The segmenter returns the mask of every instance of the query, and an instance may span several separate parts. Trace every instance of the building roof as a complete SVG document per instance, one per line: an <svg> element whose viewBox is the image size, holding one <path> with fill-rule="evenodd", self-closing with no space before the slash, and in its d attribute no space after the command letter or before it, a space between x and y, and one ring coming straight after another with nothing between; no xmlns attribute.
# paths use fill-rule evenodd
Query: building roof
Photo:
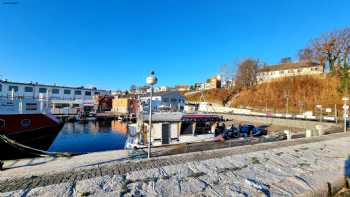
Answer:
<svg viewBox="0 0 350 197"><path fill-rule="evenodd" d="M32 86L42 86L54 88L61 88L74 89L87 90L104 91L108 92L108 90L103 90L95 88L96 87L91 88L87 88L82 86L78 87L61 86L59 85L50 85L42 84L35 82L36 83L32 82L27 82L29 83L21 82L16 82L4 80L0 80L0 83L5 84L23 85Z"/></svg>
<svg viewBox="0 0 350 197"><path fill-rule="evenodd" d="M180 85L176 85L175 88L189 88L190 86L191 85L182 84L178 84Z"/></svg>
<svg viewBox="0 0 350 197"><path fill-rule="evenodd" d="M223 119L223 117L218 115L210 114L185 114L181 112L160 112L152 114L152 122L182 122L180 121L189 122L213 122L222 121ZM148 114L144 114L143 118L144 122L148 122L149 120L149 116Z"/></svg>
<svg viewBox="0 0 350 197"><path fill-rule="evenodd" d="M294 69L308 67L313 67L321 65L315 62L307 62L303 61L301 62L289 63L285 63L273 65L268 66L264 67L258 69L258 72L265 72L274 71L283 70Z"/></svg>
<svg viewBox="0 0 350 197"><path fill-rule="evenodd" d="M164 92L157 92L153 93L153 96L163 96L173 94L177 94L182 96L182 94L180 92L176 91L166 91ZM139 95L142 97L149 97L150 95L150 93L146 93L148 94Z"/></svg>

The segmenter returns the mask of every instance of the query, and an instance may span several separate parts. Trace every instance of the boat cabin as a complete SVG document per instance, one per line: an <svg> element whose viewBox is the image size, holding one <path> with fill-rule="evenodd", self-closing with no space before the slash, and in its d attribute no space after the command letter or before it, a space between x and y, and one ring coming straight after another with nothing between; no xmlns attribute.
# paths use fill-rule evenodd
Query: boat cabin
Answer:
<svg viewBox="0 0 350 197"><path fill-rule="evenodd" d="M157 145L172 144L199 141L212 139L214 136L214 132L217 124L223 120L222 116L215 115L211 114L193 114L171 113L154 113L152 119L152 126L151 139L153 145ZM136 141L138 141L145 145L148 144L149 134L148 130L149 126L149 122L148 115L143 116L143 131L136 131L139 133L144 133L138 136L142 139Z"/></svg>

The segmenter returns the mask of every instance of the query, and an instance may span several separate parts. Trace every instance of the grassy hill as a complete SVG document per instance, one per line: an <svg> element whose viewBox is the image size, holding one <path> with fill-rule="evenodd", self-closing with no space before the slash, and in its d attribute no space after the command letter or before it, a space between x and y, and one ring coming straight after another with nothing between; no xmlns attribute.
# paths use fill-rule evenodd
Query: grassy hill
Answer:
<svg viewBox="0 0 350 197"><path fill-rule="evenodd" d="M315 106L319 104L325 108L326 107L334 108L336 103L338 109L341 109L342 104L343 104L341 99L343 95L337 91L340 82L338 78L334 77L313 76L301 76L295 77L285 78L267 83L260 84L253 88L241 91L240 93L231 100L231 106L238 107L249 107L264 111L267 105L268 111L281 112L286 112L287 95L288 97L289 112L296 112L310 110L315 111Z"/></svg>
<svg viewBox="0 0 350 197"><path fill-rule="evenodd" d="M224 105L228 103L233 107L250 108L261 111L265 111L266 107L268 111L275 112L286 112L287 95L288 97L288 112L317 111L315 106L319 104L323 106L323 108L334 108L337 104L337 109L341 111L343 103L342 99L343 95L337 91L340 81L337 77L311 76L299 76L295 77L284 78L261 84L249 89L240 91L238 94L228 90L222 89L209 90L204 92L205 99L208 102ZM185 97L190 101L200 101L201 93L196 93Z"/></svg>
<svg viewBox="0 0 350 197"><path fill-rule="evenodd" d="M231 94L228 90L224 89L214 89L212 90L207 90L203 92L204 98L206 102L214 103L220 105L224 105L229 98L230 98ZM199 102L201 97L201 94L203 94L199 92L197 93L196 93L186 96L186 99L189 101L194 101Z"/></svg>

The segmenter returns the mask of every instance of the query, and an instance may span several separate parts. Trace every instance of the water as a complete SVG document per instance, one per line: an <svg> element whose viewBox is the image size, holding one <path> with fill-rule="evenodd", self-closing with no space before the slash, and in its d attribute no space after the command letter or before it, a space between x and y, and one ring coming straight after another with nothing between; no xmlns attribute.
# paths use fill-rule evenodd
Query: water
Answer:
<svg viewBox="0 0 350 197"><path fill-rule="evenodd" d="M77 122L75 123L66 123L58 135L49 149L49 151L58 152L68 152L81 153L102 151L111 150L124 149L127 138L127 123L124 123L116 121L88 121L90 122L82 123Z"/></svg>

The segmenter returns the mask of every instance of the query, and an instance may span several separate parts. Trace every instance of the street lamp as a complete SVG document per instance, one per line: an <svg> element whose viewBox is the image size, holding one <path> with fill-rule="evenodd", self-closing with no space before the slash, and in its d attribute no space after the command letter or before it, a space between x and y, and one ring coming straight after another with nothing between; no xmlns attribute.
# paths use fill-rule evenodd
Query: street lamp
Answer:
<svg viewBox="0 0 350 197"><path fill-rule="evenodd" d="M347 125L346 124L348 116L349 105L346 103L349 101L349 97L346 96L341 99L344 101L343 110L344 128L344 132L346 132L347 128L346 127Z"/></svg>
<svg viewBox="0 0 350 197"><path fill-rule="evenodd" d="M150 98L149 107L149 134L148 151L148 158L152 157L151 156L151 137L152 121L152 104L153 88L153 84L154 86L157 82L157 76L156 78L155 74L153 70L150 75L146 78L146 83L151 86Z"/></svg>

